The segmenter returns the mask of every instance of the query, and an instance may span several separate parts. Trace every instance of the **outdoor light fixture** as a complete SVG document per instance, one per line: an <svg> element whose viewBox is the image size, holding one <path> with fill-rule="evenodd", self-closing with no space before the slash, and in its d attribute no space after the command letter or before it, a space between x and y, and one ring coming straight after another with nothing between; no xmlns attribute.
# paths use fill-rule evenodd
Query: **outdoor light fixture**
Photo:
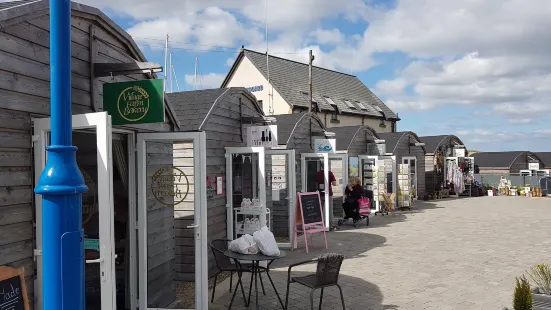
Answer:
<svg viewBox="0 0 551 310"><path fill-rule="evenodd" d="M458 148L465 148L465 145L456 145L453 147Z"/></svg>
<svg viewBox="0 0 551 310"><path fill-rule="evenodd" d="M377 139L373 141L377 144L382 144L386 142L386 140L378 139Z"/></svg>
<svg viewBox="0 0 551 310"><path fill-rule="evenodd" d="M326 132L328 131L324 132L325 136L330 137L334 137L337 135L333 132Z"/></svg>
<svg viewBox="0 0 551 310"><path fill-rule="evenodd" d="M415 146L425 146L425 143L414 143Z"/></svg>

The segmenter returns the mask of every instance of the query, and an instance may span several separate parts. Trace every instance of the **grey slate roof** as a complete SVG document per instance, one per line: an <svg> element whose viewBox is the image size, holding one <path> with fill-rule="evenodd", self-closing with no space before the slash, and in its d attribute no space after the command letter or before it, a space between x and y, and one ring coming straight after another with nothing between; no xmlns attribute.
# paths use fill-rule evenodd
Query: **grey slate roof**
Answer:
<svg viewBox="0 0 551 310"><path fill-rule="evenodd" d="M322 111L334 111L334 107L324 97L330 98L336 105L339 112L343 113L369 116L375 118L398 119L397 115L392 111L374 94L355 76L314 66L312 70L313 79L313 99ZM308 65L306 64L269 55L270 80L274 88L279 92L286 102L295 107L308 107ZM227 84L243 57L247 57L263 75L267 79L266 55L251 50L243 49L223 83L222 88ZM355 108L350 107L342 100L349 100ZM361 109L357 102L361 103L367 110Z"/></svg>
<svg viewBox="0 0 551 310"><path fill-rule="evenodd" d="M214 105L215 105L217 99L223 97L225 93L230 90L227 88L218 88L216 89L212 89L171 93L166 94L173 106L177 117L179 119L182 132L183 131L198 131Z"/></svg>
<svg viewBox="0 0 551 310"><path fill-rule="evenodd" d="M551 167L551 152L536 152L535 154L539 157L544 164L545 167Z"/></svg>
<svg viewBox="0 0 551 310"><path fill-rule="evenodd" d="M355 126L350 126L334 127L327 129L334 133L335 133L336 143L336 149L339 151L349 150L348 149L351 143L357 134L361 134L366 131L362 129L367 129L371 134L374 138L378 138L379 136L373 129L367 126L357 125Z"/></svg>
<svg viewBox="0 0 551 310"><path fill-rule="evenodd" d="M473 154L472 157L474 157L475 164L482 168L510 168L517 158L522 155L527 153L535 158L534 153L525 151L508 151L504 152L482 152Z"/></svg>
<svg viewBox="0 0 551 310"><path fill-rule="evenodd" d="M438 136L425 136L419 137L422 143L425 143L425 149L426 149L428 153L434 153L440 145L442 143L448 138L454 139L460 143L460 144L464 144L463 143L457 136L451 135L440 135Z"/></svg>
<svg viewBox="0 0 551 310"><path fill-rule="evenodd" d="M386 148L387 153L395 153L395 150L401 139L406 139L410 136L413 137L412 142L414 142L421 141L419 137L413 132L409 131L403 131L405 132L383 133L379 133L379 138L385 140ZM426 147L422 148L426 151Z"/></svg>

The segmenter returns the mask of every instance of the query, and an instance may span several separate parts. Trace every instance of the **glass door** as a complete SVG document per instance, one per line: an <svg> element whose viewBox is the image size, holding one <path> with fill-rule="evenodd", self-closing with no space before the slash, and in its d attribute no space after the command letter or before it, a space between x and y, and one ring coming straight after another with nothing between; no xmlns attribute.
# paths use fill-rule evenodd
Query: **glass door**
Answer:
<svg viewBox="0 0 551 310"><path fill-rule="evenodd" d="M377 211L378 205L379 200L374 198L374 188L376 172L376 164L377 156L368 156L362 155L358 157L359 159L359 174L361 182L367 197L369 198L371 203L370 206L371 209Z"/></svg>
<svg viewBox="0 0 551 310"><path fill-rule="evenodd" d="M329 169L334 175L337 183L335 186L331 185L333 196L329 199L333 199L333 216L343 217L343 210L341 206L344 201L345 196L344 191L348 183L348 154L329 154Z"/></svg>
<svg viewBox="0 0 551 310"><path fill-rule="evenodd" d="M84 244L85 250L85 297L86 309L116 309L114 225L113 189L113 176L111 119L106 112L77 115L72 116L73 143L79 147L77 154L77 162L85 180L88 190L83 196L82 224L85 236ZM35 282L36 304L35 309L43 309L43 277L44 267L42 261L42 197L35 194L36 222L36 248L34 252L37 263L37 278ZM37 175L44 169L47 158L46 147L49 143L51 126L49 117L40 119L33 119L35 142L34 146L35 168ZM87 141L82 144L78 141Z"/></svg>
<svg viewBox="0 0 551 310"><path fill-rule="evenodd" d="M139 256L138 262L139 302L139 310L176 309L208 309L207 214L206 171L206 133L178 133L150 133L137 135L138 246ZM189 282L195 284L190 289Z"/></svg>
<svg viewBox="0 0 551 310"><path fill-rule="evenodd" d="M266 184L267 180L265 176L265 149L261 147L228 147L226 150L226 169L227 219L227 238L231 240L235 239L244 234L251 234L265 225L271 230L270 216L268 207L266 201ZM255 205L251 208L253 201Z"/></svg>
<svg viewBox="0 0 551 310"><path fill-rule="evenodd" d="M301 156L301 168L302 192L312 192L319 191L324 208L324 219L326 228L329 229L330 225L329 220L329 192L325 189L329 188L329 158L328 153L303 153Z"/></svg>
<svg viewBox="0 0 551 310"><path fill-rule="evenodd" d="M271 210L272 231L280 248L291 248L291 244L295 212L296 192L295 150L266 150L267 184L266 199L268 208Z"/></svg>
<svg viewBox="0 0 551 310"><path fill-rule="evenodd" d="M417 162L416 157L403 157L402 159L402 163L408 165L409 167L409 173L410 181L412 185L413 189L411 192L414 199L418 198L417 197L417 180Z"/></svg>

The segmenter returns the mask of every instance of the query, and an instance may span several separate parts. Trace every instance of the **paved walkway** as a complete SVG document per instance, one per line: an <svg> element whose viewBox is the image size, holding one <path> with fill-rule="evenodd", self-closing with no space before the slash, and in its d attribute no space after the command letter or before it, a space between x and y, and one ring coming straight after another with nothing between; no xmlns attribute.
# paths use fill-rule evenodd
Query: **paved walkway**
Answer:
<svg viewBox="0 0 551 310"><path fill-rule="evenodd" d="M551 263L550 249L551 243L551 199L543 198L508 197L481 197L431 202L418 202L414 211L389 216L372 218L370 226L357 228L349 227L328 234L329 251L345 254L347 258L342 267L340 281L345 295L346 309L440 309L483 310L502 309L511 305L515 276L519 276L528 268L537 263ZM292 263L315 257L324 252L321 248L321 240L315 240L314 250L306 255L303 248L290 252L284 260L275 263L271 273L282 298L285 297L287 266ZM309 309L309 290L295 284L291 286L289 309ZM341 309L338 289L325 289L323 309ZM227 309L231 294L222 288L227 281L217 289L218 299L208 308L213 309ZM273 292L267 288L267 296L260 295L260 309L281 309ZM299 275L316 269L313 263L297 269ZM232 309L245 309L242 298L238 294ZM315 297L315 307L318 308L319 292ZM249 278L244 282L248 289ZM254 297L250 309L254 309Z"/></svg>

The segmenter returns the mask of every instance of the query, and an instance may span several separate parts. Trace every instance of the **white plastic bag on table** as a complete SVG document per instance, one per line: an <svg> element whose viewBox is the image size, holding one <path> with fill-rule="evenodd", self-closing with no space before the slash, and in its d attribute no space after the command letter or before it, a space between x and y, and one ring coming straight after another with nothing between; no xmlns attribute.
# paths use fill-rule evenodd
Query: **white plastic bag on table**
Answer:
<svg viewBox="0 0 551 310"><path fill-rule="evenodd" d="M261 230L255 232L253 235L254 240L259 249L264 255L271 256L280 256L280 251L277 245L277 243L273 234L265 225Z"/></svg>
<svg viewBox="0 0 551 310"><path fill-rule="evenodd" d="M255 243L254 238L250 235L246 234L236 239L231 241L229 245L229 249L232 251L243 254L257 254L258 252L258 248L256 244Z"/></svg>

